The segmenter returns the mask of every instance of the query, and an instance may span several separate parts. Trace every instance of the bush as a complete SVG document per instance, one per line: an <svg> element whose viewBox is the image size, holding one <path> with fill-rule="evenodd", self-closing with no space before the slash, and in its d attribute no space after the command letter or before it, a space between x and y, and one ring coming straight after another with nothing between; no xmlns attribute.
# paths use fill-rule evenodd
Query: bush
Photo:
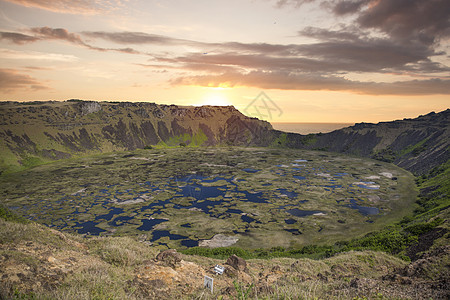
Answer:
<svg viewBox="0 0 450 300"><path fill-rule="evenodd" d="M1 218L6 221L10 221L12 222L25 224L30 222L29 221L21 216L18 215L13 212L1 204L0 205L0 218Z"/></svg>
<svg viewBox="0 0 450 300"><path fill-rule="evenodd" d="M443 223L443 220L439 218L438 218L433 221L429 223L420 223L412 225L409 226L405 228L405 231L409 232L414 235L421 235L428 232L437 226Z"/></svg>

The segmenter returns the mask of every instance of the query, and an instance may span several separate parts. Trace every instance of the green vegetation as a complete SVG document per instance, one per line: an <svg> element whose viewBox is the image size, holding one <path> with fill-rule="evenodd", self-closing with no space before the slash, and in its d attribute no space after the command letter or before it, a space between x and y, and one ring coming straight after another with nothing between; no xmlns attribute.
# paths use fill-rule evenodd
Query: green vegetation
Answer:
<svg viewBox="0 0 450 300"><path fill-rule="evenodd" d="M229 255L234 254L246 258L261 258L268 259L276 257L288 257L297 258L304 257L316 259L322 259L342 252L368 250L381 251L395 255L406 260L410 259L407 255L407 249L418 242L420 236L426 234L440 225L444 225L448 230L448 224L443 220L448 220L448 216L450 208L449 188L450 184L449 161L439 167L432 170L428 175L424 175L418 178L419 188L433 190L430 193L422 194L417 202L418 206L413 214L405 217L400 221L395 223L380 230L369 233L362 237L353 239L348 241L339 241L332 245L308 245L296 249L292 249L281 247L276 247L269 249L254 249L246 250L235 247L210 249L206 248L193 248L182 251L187 254L218 258L223 258ZM448 232L443 238L448 240Z"/></svg>
<svg viewBox="0 0 450 300"><path fill-rule="evenodd" d="M248 285L250 286L245 287L243 283L237 281L233 281L233 284L235 288L237 295L237 299L242 300L244 300L249 299L249 295L252 290L253 286L253 284Z"/></svg>
<svg viewBox="0 0 450 300"><path fill-rule="evenodd" d="M23 217L18 215L7 208L2 204L0 202L0 218L6 221L14 222L19 223L25 224L29 222L28 220Z"/></svg>
<svg viewBox="0 0 450 300"><path fill-rule="evenodd" d="M382 161L391 163L392 162L395 160L396 156L396 155L389 147L384 149L383 149L374 153L373 152L372 158Z"/></svg>
<svg viewBox="0 0 450 300"><path fill-rule="evenodd" d="M8 257L0 261L0 268L5 261L11 266L5 270L0 287L0 297L10 299L143 299L156 292L160 298L189 298L220 299L225 291L231 291L231 297L238 299L294 299L299 296L308 299L391 299L421 296L440 291L429 280L441 280L446 272L445 261L433 259L431 264L427 263L420 271L425 281L420 282L420 290L410 289L408 284L400 284L381 278L395 273L407 266L406 262L385 253L391 253L405 260L408 247L416 243L421 236L440 228L447 228L449 201L447 194L434 193L448 190L448 163L417 179L422 192L416 211L393 225L348 241L339 241L332 245L308 245L290 248L279 246L266 249L244 249L240 247L231 247L210 249L197 247L184 250L184 260L198 265L207 270L234 254L247 259L249 271L247 277L222 275L214 279L215 293L209 296L202 287L202 277L189 277L189 284L172 285L169 294L166 289L161 291L155 281L144 279L153 272L153 259L159 251L159 247L149 247L133 237L93 237L87 238L58 232L32 222L23 222L6 208L0 206L0 246L0 257ZM156 272L159 279L187 268L177 268L168 270L163 267ZM105 161L110 161L111 157L97 156L88 161L100 164ZM434 243L447 246L449 232ZM376 289L364 285L365 279L376 284ZM15 271L22 274L20 282L14 281ZM276 278L269 286L264 282L268 278ZM146 151L142 150L134 156L139 158ZM45 165L38 168L52 169L53 165ZM421 280L422 277L414 277L414 281ZM149 273L143 273L149 267ZM75 164L77 160L69 160Z"/></svg>
<svg viewBox="0 0 450 300"><path fill-rule="evenodd" d="M399 155L400 156L402 156L406 154L411 153L414 155L412 156L418 156L419 154L427 149L427 147L426 142L430 139L428 138L427 138L423 140L414 145L411 145L406 148L402 149L402 150Z"/></svg>
<svg viewBox="0 0 450 300"><path fill-rule="evenodd" d="M198 132L192 135L186 133L182 135L176 136L171 136L168 140L164 141L161 141L155 146L159 148L174 147L180 147L178 146L185 147L187 146L192 147L198 147L204 145L204 144L208 139L201 129L199 129Z"/></svg>
<svg viewBox="0 0 450 300"><path fill-rule="evenodd" d="M287 133L283 133L281 134L280 134L278 138L277 138L272 142L271 147L279 147L283 148L287 147L287 143L288 141L287 137Z"/></svg>
<svg viewBox="0 0 450 300"><path fill-rule="evenodd" d="M23 166L25 169L30 168L34 166L37 166L43 164L44 162L41 158L37 157L29 156L25 158L21 161L21 162Z"/></svg>
<svg viewBox="0 0 450 300"><path fill-rule="evenodd" d="M309 134L305 136L301 140L304 145L314 145L317 141L317 136L320 136L320 134Z"/></svg>
<svg viewBox="0 0 450 300"><path fill-rule="evenodd" d="M136 235L145 235L146 240L176 248L182 248L182 239L171 239L166 235L156 239L153 231L164 231L192 240L208 240L219 234L238 239L235 246L245 249L254 249L281 246L287 249L298 249L309 244L324 245L359 236L397 221L410 212L415 195L413 177L407 172L392 165L349 156L304 150L264 148L207 148L178 146L173 148L163 147L74 158L34 167L24 171L0 177L0 193L6 206L18 207L17 212L38 222L60 229L74 232L121 236ZM365 188L364 181L377 181L373 187ZM397 181L384 176L384 172L396 175ZM367 215L358 210L370 210ZM272 243L269 247L266 242L269 237Z"/></svg>

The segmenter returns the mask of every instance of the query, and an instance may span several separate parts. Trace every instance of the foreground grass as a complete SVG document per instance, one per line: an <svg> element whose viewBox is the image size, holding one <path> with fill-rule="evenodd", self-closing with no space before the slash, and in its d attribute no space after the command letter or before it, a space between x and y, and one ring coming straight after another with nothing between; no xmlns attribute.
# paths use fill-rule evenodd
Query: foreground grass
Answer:
<svg viewBox="0 0 450 300"><path fill-rule="evenodd" d="M147 299L135 282L137 269L155 257L158 251L135 240L127 237L101 238L83 238L55 231L35 223L24 224L0 219L0 240L1 272L4 279L0 285L1 296L5 299ZM350 280L356 275L374 277L379 276L387 270L404 267L407 263L386 254L374 252L356 252L343 254L323 261L304 259L279 258L271 260L254 259L248 261L249 271L243 276L217 278L216 283L217 291L213 294L205 294L201 286L195 287L190 294L184 295L177 294L176 287L168 297L195 298L209 299L223 294L227 287L232 287L230 297L236 296L237 288L232 282L246 289L253 286L258 289L251 288L252 298L282 298L286 299L324 297L337 288L342 292L332 292L333 298L344 299L352 293L348 288ZM205 270L222 261L215 259L207 259L196 256L184 256L185 260L193 262ZM264 289L260 288L269 285L268 276L276 280L270 288ZM329 277L332 282L326 283L324 277ZM337 280L331 279L342 277Z"/></svg>
<svg viewBox="0 0 450 300"><path fill-rule="evenodd" d="M403 270L415 269L412 264L381 251L351 251L337 254L324 259L276 257L269 259L247 259L247 271L215 275L210 270L216 264L221 264L232 252L225 249L217 250L223 252L221 259L191 255L183 255L184 265L176 267L159 267L153 271L155 257L160 250L129 237L84 237L59 232L33 222L24 222L9 212L9 220L0 217L0 299L404 299L427 298L439 299L446 293L436 287L437 283L448 277L448 253L440 260L435 260L419 270L417 277L405 278L398 275ZM214 277L215 290L212 294L203 288L203 275ZM162 285L148 276L155 278L172 278ZM310 246L311 254L321 248ZM239 252L243 257L246 252Z"/></svg>

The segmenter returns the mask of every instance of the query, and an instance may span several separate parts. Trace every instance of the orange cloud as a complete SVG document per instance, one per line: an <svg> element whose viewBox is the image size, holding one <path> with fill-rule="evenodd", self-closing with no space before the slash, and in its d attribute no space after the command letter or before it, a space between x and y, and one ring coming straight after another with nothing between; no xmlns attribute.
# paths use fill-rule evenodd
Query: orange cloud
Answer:
<svg viewBox="0 0 450 300"><path fill-rule="evenodd" d="M49 89L49 88L36 79L26 74L22 74L16 70L12 69L0 69L0 91L7 93L10 93L16 90L21 89L27 89L36 90Z"/></svg>

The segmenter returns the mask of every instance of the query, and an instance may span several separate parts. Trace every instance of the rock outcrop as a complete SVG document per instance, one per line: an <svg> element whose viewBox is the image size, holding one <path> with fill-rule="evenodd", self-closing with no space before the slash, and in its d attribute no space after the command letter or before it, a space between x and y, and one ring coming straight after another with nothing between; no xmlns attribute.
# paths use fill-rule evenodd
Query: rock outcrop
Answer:
<svg viewBox="0 0 450 300"><path fill-rule="evenodd" d="M248 271L246 261L240 257L237 256L233 254L233 255L228 258L226 262L226 265L228 265L232 267L236 270L245 272Z"/></svg>
<svg viewBox="0 0 450 300"><path fill-rule="evenodd" d="M447 161L450 156L450 109L437 113L432 113L413 119L406 119L389 122L381 122L377 124L365 123L359 123L352 126L324 134L315 134L304 136L300 134L276 132L275 145L277 141L283 146L305 149L332 151L372 158L393 163L418 175L426 173L435 167Z"/></svg>
<svg viewBox="0 0 450 300"><path fill-rule="evenodd" d="M188 145L202 146L225 145L236 145L247 146L268 144L264 139L272 129L270 123L253 118L246 117L232 106L207 106L199 107L168 105L158 105L154 103L101 102L73 100L62 102L0 102L0 154L7 159L0 161L0 172L53 160L70 157L75 155L140 149L158 144L171 146Z"/></svg>
<svg viewBox="0 0 450 300"><path fill-rule="evenodd" d="M173 146L184 145L208 146L221 145L248 146L269 146L332 151L373 158L380 160L391 162L416 174L423 174L449 159L450 121L450 109L439 113L432 113L416 118L375 124L363 123L324 134L301 135L274 130L268 122L245 116L232 106L207 106L197 107L170 105L159 105L154 103L102 102L71 100L63 102L0 102L0 153L4 159L0 161L0 172L12 170L51 160L66 158L74 155L140 149L158 144Z"/></svg>

